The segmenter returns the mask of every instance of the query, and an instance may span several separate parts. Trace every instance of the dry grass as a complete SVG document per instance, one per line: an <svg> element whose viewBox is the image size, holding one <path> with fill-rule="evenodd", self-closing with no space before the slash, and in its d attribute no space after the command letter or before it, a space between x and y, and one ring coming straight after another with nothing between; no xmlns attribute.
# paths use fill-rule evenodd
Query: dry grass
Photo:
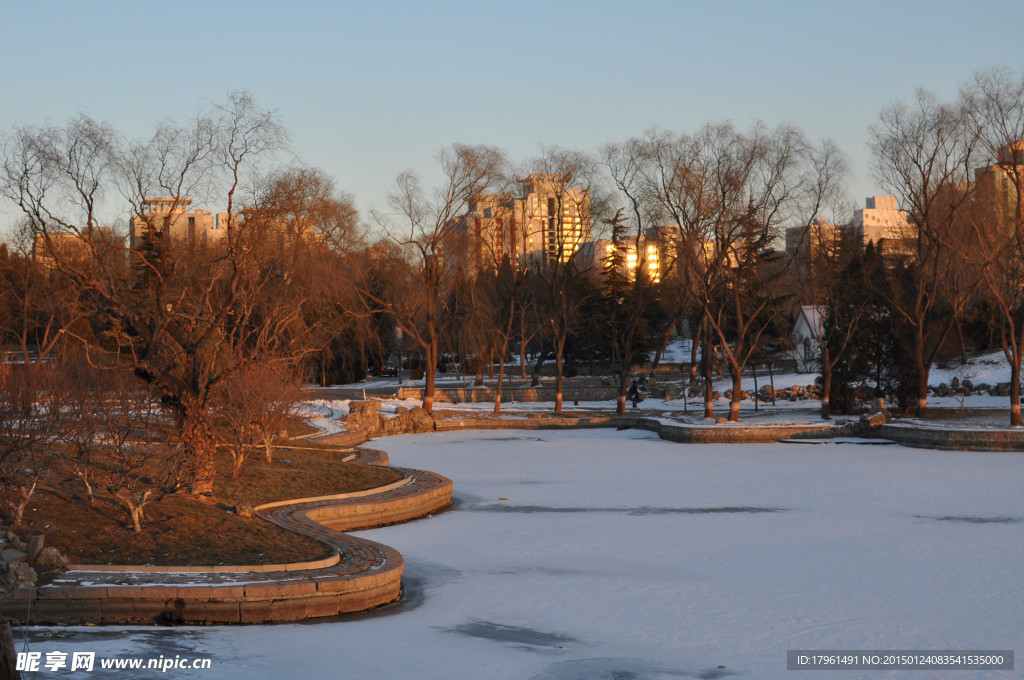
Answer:
<svg viewBox="0 0 1024 680"><path fill-rule="evenodd" d="M132 532L120 510L106 504L90 505L82 500L52 493L39 493L27 509L25 525L17 531L23 539L38 534L46 534L46 544L58 547L74 564L104 564L201 566L225 564L271 564L320 559L331 553L328 547L310 538L286 531L258 518L242 518L226 512L222 507L185 498L168 498L147 507L143 531L138 534Z"/></svg>
<svg viewBox="0 0 1024 680"><path fill-rule="evenodd" d="M293 418L289 420L286 428L290 437L296 437L315 434L321 430L307 423L299 418Z"/></svg>
<svg viewBox="0 0 1024 680"><path fill-rule="evenodd" d="M232 505L240 503L255 505L268 502L362 490L388 484L401 478L398 473L388 468L341 462L347 451L340 449L304 444L288 444L289 448L279 448L275 451L273 463L267 464L261 457L247 460L236 480L225 476L219 477L215 492L218 500ZM230 472L229 460L223 458L218 472L224 475Z"/></svg>

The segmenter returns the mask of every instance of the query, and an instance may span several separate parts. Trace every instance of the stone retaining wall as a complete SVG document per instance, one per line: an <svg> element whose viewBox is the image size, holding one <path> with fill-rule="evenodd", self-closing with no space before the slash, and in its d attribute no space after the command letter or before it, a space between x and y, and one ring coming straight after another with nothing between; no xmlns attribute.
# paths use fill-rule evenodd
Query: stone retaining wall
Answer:
<svg viewBox="0 0 1024 680"><path fill-rule="evenodd" d="M435 387L434 402L463 403L494 402L497 389L490 387L464 388L446 387ZM604 386L578 387L566 386L563 390L563 402L570 403L577 401L614 401L618 395L618 386ZM502 403L511 405L516 402L554 402L556 393L555 387L539 387L503 388L502 393ZM423 388L409 388L403 387L397 389L397 398L402 399L411 399L422 400Z"/></svg>
<svg viewBox="0 0 1024 680"><path fill-rule="evenodd" d="M311 520L340 532L354 531L400 523L428 515L450 506L453 487L452 481L439 475L433 475L429 488L419 490L415 495L392 494L386 502L353 506L328 505L306 510L305 515ZM423 471L403 470L413 476L428 474Z"/></svg>
<svg viewBox="0 0 1024 680"><path fill-rule="evenodd" d="M566 417L490 420L440 420L435 423L437 431L500 429L510 430L517 429L531 430L544 429L589 429L605 427L641 429L657 433L662 439L684 443L771 443L783 439L805 437L829 437L847 433L843 426L807 423L803 424L760 426L747 426L735 424L721 425L676 425L664 423L654 419L635 416L610 416L590 418Z"/></svg>
<svg viewBox="0 0 1024 680"><path fill-rule="evenodd" d="M353 578L336 568L309 572L291 572L292 582L282 580L241 584L207 585L199 583L192 585L88 586L48 586L36 589L16 589L14 599L0 601L0 614L28 625L89 623L118 624L213 624L293 621L366 610L399 599L403 562L398 552L388 548L389 558L382 563L381 568Z"/></svg>
<svg viewBox="0 0 1024 680"><path fill-rule="evenodd" d="M871 435L898 442L903 445L920 448L966 451L982 451L999 452L1024 451L1024 430L945 430L914 428L895 425L883 425L871 431Z"/></svg>

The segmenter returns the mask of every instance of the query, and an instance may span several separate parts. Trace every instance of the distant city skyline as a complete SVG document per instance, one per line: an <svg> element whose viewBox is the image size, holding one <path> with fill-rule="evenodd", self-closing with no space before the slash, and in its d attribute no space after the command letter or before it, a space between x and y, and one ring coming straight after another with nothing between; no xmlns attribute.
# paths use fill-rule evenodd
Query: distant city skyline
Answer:
<svg viewBox="0 0 1024 680"><path fill-rule="evenodd" d="M519 163L538 155L543 144L596 153L602 144L626 140L652 126L690 132L707 122L731 119L741 130L757 120L798 125L813 142L831 136L851 160L847 191L852 207L863 207L864 197L886 193L871 175L867 128L887 104L910 100L919 86L949 100L976 70L1000 66L1021 69L1019 31L1024 22L1024 4L1016 0L982 0L970 6L948 1L888 3L871 1L841 6L808 2L707 4L691 2L587 2L491 4L454 2L332 5L299 1L290 3L175 3L172 15L163 7L128 2L17 4L5 9L5 23L12 29L0 45L0 59L5 66L0 126L6 134L14 124L61 124L81 111L129 136L144 137L165 117L184 122L205 102L222 100L230 89L249 89L261 107L278 111L298 160L323 169L354 197L362 215L383 208L396 174L414 168L429 187L436 179L436 152L454 142L497 145ZM5 235L19 213L6 200L0 207L0 227Z"/></svg>

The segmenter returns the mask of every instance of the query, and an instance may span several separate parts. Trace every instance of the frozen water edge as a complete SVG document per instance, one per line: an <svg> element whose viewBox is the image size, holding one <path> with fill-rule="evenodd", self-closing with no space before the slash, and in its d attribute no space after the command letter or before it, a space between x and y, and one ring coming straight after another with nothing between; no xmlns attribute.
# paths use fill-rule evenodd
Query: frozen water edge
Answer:
<svg viewBox="0 0 1024 680"><path fill-rule="evenodd" d="M1019 569L1024 553L1024 513L1019 492L1024 456L929 451L869 445L678 445L639 431L594 430L563 432L469 432L393 437L379 442L396 464L435 470L455 480L457 506L453 511L412 523L359 534L394 546L406 556L409 604L335 622L276 626L161 629L77 629L72 638L33 642L33 650L210 656L214 666L191 677L280 678L301 666L304 677L441 678L632 678L718 677L730 673L752 678L783 678L787 649L1024 649L1024 598ZM1014 673L958 671L956 677L1014 678ZM845 671L841 678L886 678L886 673ZM773 512L703 512L699 509L778 509Z"/></svg>

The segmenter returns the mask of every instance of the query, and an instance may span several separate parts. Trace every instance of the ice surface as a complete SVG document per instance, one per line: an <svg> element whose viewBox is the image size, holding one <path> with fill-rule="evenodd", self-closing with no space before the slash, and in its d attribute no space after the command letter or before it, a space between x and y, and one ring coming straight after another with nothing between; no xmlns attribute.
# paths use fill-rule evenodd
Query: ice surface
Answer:
<svg viewBox="0 0 1024 680"><path fill-rule="evenodd" d="M1024 649L1024 506L1020 494L1024 455L944 452L875 445L694 445L667 443L639 430L557 432L467 432L393 437L377 441L395 464L434 470L455 480L455 509L412 523L359 533L397 548L406 557L406 600L399 606L329 622L265 626L159 629L75 628L70 637L34 640L33 651L95 651L105 654L210 656L213 669L148 677L242 678L507 679L577 680L741 677L793 678L785 666L787 649ZM1014 672L898 673L846 671L814 674L817 678L1011 678ZM127 677L124 671L96 672L79 677Z"/></svg>

